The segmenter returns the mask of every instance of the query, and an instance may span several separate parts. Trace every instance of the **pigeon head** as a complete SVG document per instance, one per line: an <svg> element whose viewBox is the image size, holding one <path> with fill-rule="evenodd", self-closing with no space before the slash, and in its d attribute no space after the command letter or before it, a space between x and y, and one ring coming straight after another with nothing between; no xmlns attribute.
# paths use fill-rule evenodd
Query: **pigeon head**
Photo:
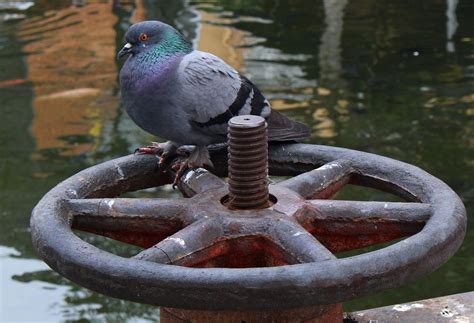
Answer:
<svg viewBox="0 0 474 323"><path fill-rule="evenodd" d="M137 55L141 53L155 51L162 51L163 53L184 52L188 52L192 50L190 43L186 41L178 31L168 24L158 21L144 21L132 25L125 34L125 39L126 43L122 49L118 52L117 57L119 59L128 55Z"/></svg>

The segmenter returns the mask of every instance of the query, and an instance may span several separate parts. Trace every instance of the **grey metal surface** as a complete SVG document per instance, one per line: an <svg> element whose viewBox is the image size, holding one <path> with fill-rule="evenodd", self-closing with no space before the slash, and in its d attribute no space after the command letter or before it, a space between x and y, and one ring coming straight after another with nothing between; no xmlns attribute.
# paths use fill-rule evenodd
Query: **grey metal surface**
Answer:
<svg viewBox="0 0 474 323"><path fill-rule="evenodd" d="M457 294L407 303L360 311L351 314L355 321L362 323L370 322L373 323L418 323L422 322L439 323L445 323L449 322L456 323L465 323L474 322L474 292L466 292L468 293Z"/></svg>

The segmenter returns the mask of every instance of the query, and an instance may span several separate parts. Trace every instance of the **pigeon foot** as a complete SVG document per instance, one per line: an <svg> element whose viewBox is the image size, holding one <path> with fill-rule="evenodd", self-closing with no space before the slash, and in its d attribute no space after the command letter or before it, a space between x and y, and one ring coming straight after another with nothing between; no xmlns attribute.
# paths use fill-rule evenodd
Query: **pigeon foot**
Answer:
<svg viewBox="0 0 474 323"><path fill-rule="evenodd" d="M213 168L213 164L210 158L208 150L206 146L196 146L187 159L183 161L173 164L172 168L176 171L176 175L173 184L173 189L177 186L182 177L186 172L186 171L198 168Z"/></svg>
<svg viewBox="0 0 474 323"><path fill-rule="evenodd" d="M177 155L180 155L177 144L171 141L168 141L164 143L152 142L150 146L138 148L135 151L135 153L142 154L148 154L160 156L160 160L158 164L160 169L164 169L168 162Z"/></svg>

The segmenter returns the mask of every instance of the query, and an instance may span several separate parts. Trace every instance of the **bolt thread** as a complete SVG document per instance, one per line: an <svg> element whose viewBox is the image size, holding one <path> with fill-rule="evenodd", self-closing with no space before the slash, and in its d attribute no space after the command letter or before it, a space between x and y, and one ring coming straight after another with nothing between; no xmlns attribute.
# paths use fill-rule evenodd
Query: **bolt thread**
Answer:
<svg viewBox="0 0 474 323"><path fill-rule="evenodd" d="M257 116L250 115L246 116L238 116L233 118L229 121L228 138L229 147L228 152L229 196L228 207L232 209L257 209L267 207L269 202L269 195L267 178L268 170L268 156L267 125L264 118Z"/></svg>

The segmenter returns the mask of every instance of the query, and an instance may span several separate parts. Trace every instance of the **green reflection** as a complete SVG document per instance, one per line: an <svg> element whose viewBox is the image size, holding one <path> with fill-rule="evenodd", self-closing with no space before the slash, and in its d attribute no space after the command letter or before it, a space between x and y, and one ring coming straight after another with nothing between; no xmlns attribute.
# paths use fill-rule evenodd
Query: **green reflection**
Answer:
<svg viewBox="0 0 474 323"><path fill-rule="evenodd" d="M127 154L152 139L132 123L119 107L119 97L116 73L122 63L113 60L113 54L123 43L123 35L133 19L160 19L176 26L191 40L198 43L200 37L211 37L199 28L209 25L222 27L221 31L237 31L245 35L230 46L242 48L243 72L254 80L277 108L311 126L313 130L311 142L352 148L384 155L417 165L445 181L462 197L469 214L474 208L474 59L473 6L468 0L459 1L455 13L458 25L447 39L447 3L438 1L433 3L389 1L261 1L196 1L189 5L184 1L161 2L147 1L113 7L111 2L103 4L109 9L103 11L92 2L71 13L69 3L62 1L38 1L26 11L13 8L0 10L0 102L2 114L0 121L0 245L18 250L19 255L2 257L0 261L5 262L37 258L31 246L28 224L31 209L51 187L80 170L99 162ZM157 308L109 298L77 286L49 270L25 272L19 264L17 272L7 279L36 288L35 282L47 283L46 289L64 287L59 293L65 302L58 305L64 321L110 321L157 320ZM463 245L455 256L434 273L406 286L346 303L347 310L367 308L473 290L474 261L469 252L474 246L474 231L470 229ZM64 57L51 56L49 61L35 62L49 46L31 52L29 48L45 43L57 33L83 29L88 14L98 21L108 21L113 37L112 45L104 43L100 50L111 49L111 57L100 64L116 68L108 78L91 70L81 74L66 64L74 48L64 39ZM81 81L89 75L110 81L101 89L93 78L80 84L82 88L93 88L97 96L75 99L69 102L86 102L76 119L57 121L51 128L73 129L54 138L38 133L33 126L51 106L38 107L38 97L64 91L60 84L35 81L35 69L40 64L51 65L51 70ZM388 196L367 189L343 189L338 199L391 200ZM96 244L122 255L132 255L135 249L109 240L83 236ZM130 194L130 196L172 196L176 194L168 188ZM205 12L216 20L199 22L197 18ZM4 20L11 13L21 14L23 18ZM56 144L44 145L52 139L57 139ZM470 217L469 228L474 224Z"/></svg>

